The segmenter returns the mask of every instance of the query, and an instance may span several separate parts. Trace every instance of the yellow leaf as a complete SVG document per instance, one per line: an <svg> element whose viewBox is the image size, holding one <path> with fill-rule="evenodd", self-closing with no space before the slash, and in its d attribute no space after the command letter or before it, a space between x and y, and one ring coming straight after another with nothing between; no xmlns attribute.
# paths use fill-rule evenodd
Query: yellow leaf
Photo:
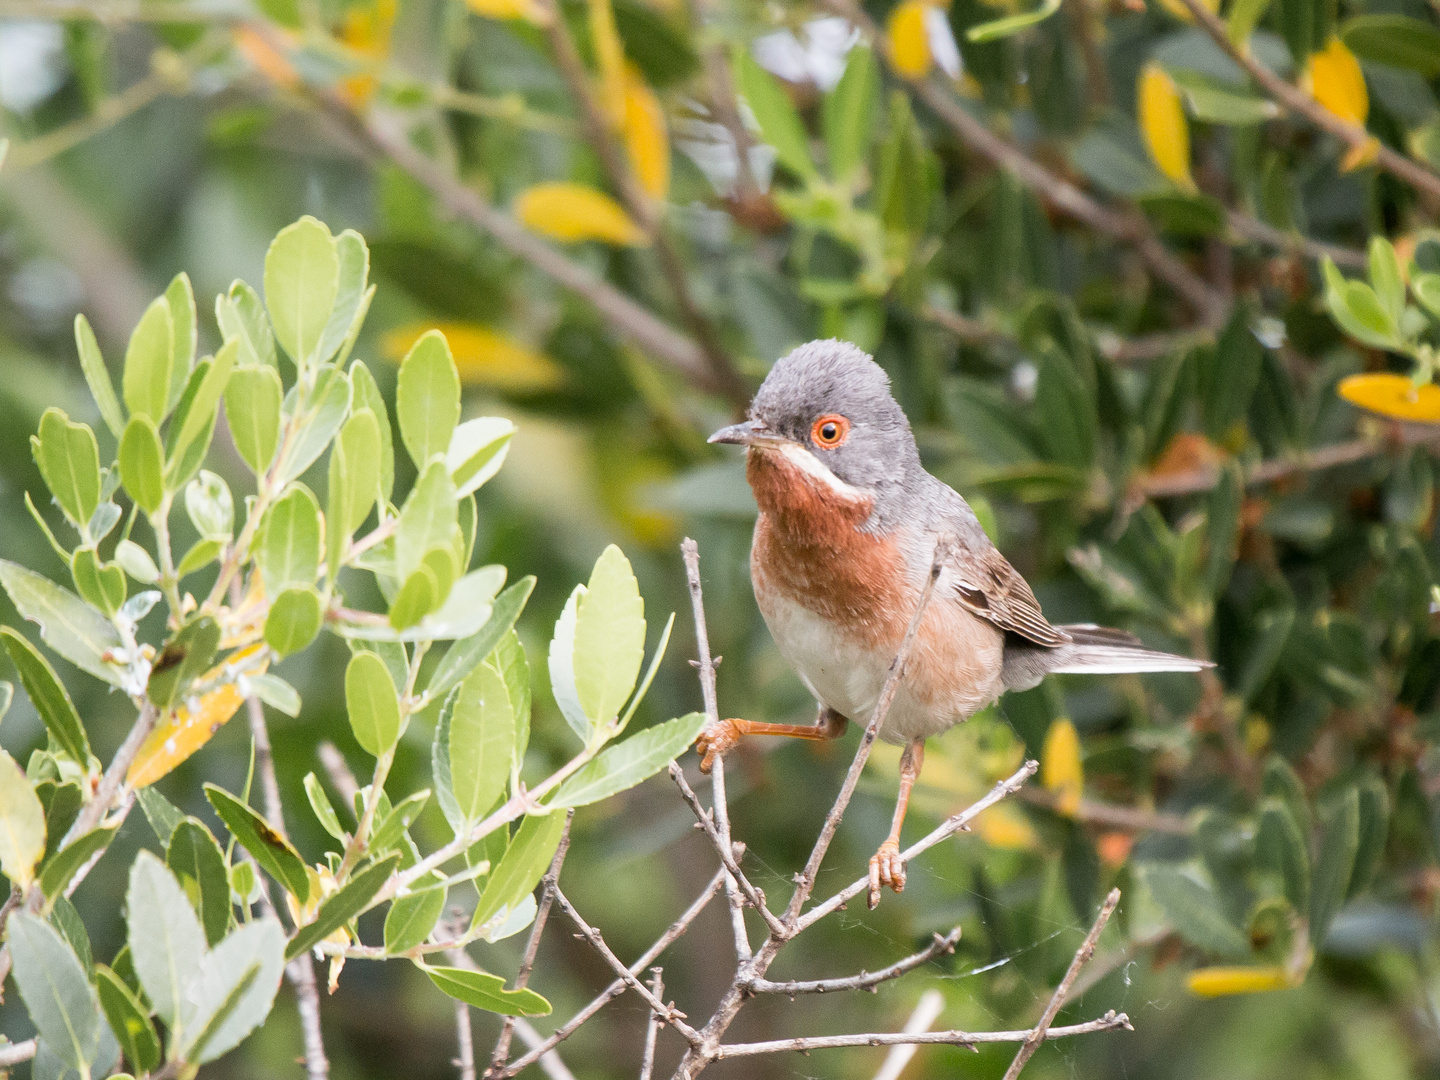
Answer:
<svg viewBox="0 0 1440 1080"><path fill-rule="evenodd" d="M922 0L903 0L889 15L887 30L893 67L902 77L915 79L925 76L932 67L933 60L926 23L926 3Z"/></svg>
<svg viewBox="0 0 1440 1080"><path fill-rule="evenodd" d="M670 151L665 115L658 97L644 81L637 69L627 63L625 73L624 102L624 139L631 166L640 185L651 198L663 201L668 193L670 182Z"/></svg>
<svg viewBox="0 0 1440 1080"><path fill-rule="evenodd" d="M988 846L1009 850L1030 850L1037 846L1038 839L1034 830L1021 810L1009 803L1001 803L987 809L976 818L974 826L977 834Z"/></svg>
<svg viewBox="0 0 1440 1080"><path fill-rule="evenodd" d="M1344 120L1363 125L1368 115L1368 95L1362 71L1357 59L1339 37L1332 37L1323 51L1312 54L1305 69L1304 83L1318 103L1329 112Z"/></svg>
<svg viewBox="0 0 1440 1080"><path fill-rule="evenodd" d="M202 696L194 715L185 705L165 715L141 746L127 773L126 784L133 789L143 788L161 779L204 745L236 712L245 699L234 682L227 682ZM243 659L262 646L254 646L236 654L201 677L202 682L217 678L225 666ZM268 659L250 673L260 675L268 666Z"/></svg>
<svg viewBox="0 0 1440 1080"><path fill-rule="evenodd" d="M535 0L465 0L466 6L477 15L498 20L523 20L538 25L543 24L545 17L543 11Z"/></svg>
<svg viewBox="0 0 1440 1080"><path fill-rule="evenodd" d="M625 61L622 43L617 29L611 0L588 0L587 4L590 34L599 70L598 87L599 106L613 128L620 129L625 124L627 110Z"/></svg>
<svg viewBox="0 0 1440 1080"><path fill-rule="evenodd" d="M372 61L388 57L396 11L396 0L377 0L372 6L352 7L346 11L345 17L337 36L340 41L360 57ZM378 76L366 72L348 77L340 81L340 93L353 105L364 105L373 97L379 83Z"/></svg>
<svg viewBox="0 0 1440 1080"><path fill-rule="evenodd" d="M1071 817L1078 811L1084 783L1080 741L1074 725L1069 719L1059 718L1052 722L1046 735L1042 749L1041 781L1044 787L1057 796L1056 811Z"/></svg>
<svg viewBox="0 0 1440 1080"><path fill-rule="evenodd" d="M1201 997L1214 997L1265 992L1289 988L1298 985L1304 978L1292 976L1284 967L1276 965L1263 967L1209 967L1192 971L1187 978L1187 987L1191 993Z"/></svg>
<svg viewBox="0 0 1440 1080"><path fill-rule="evenodd" d="M554 389L564 381L564 370L549 357L534 351L493 329L473 323L412 324L389 331L381 339L381 352L389 360L397 362L405 356L424 333L438 328L447 340L463 383L515 393L531 393Z"/></svg>
<svg viewBox="0 0 1440 1080"><path fill-rule="evenodd" d="M595 240L617 245L646 246L649 241L645 233L612 198L597 190L580 184L564 182L550 182L536 185L522 192L515 201L514 210L520 221L536 232L566 243Z"/></svg>
<svg viewBox="0 0 1440 1080"><path fill-rule="evenodd" d="M1339 171L1348 172L1372 164L1378 157L1381 145L1378 139L1371 137L1362 142L1351 147L1342 158L1339 164Z"/></svg>
<svg viewBox="0 0 1440 1080"><path fill-rule="evenodd" d="M1161 6L1174 17L1186 23L1194 24L1195 19L1187 7L1178 0L1160 0ZM1212 13L1218 12L1220 4L1218 0L1201 0L1202 5Z"/></svg>
<svg viewBox="0 0 1440 1080"><path fill-rule="evenodd" d="M1409 377L1387 373L1367 373L1347 377L1337 386L1340 396L1355 405L1373 412L1399 420L1427 423L1440 423L1440 387L1432 383L1416 387Z"/></svg>
<svg viewBox="0 0 1440 1080"><path fill-rule="evenodd" d="M1151 159L1164 175L1188 190L1193 190L1195 186L1190 172L1190 144L1188 127L1178 90L1173 80L1159 65L1151 62L1142 69L1138 89L1138 116L1141 132Z"/></svg>

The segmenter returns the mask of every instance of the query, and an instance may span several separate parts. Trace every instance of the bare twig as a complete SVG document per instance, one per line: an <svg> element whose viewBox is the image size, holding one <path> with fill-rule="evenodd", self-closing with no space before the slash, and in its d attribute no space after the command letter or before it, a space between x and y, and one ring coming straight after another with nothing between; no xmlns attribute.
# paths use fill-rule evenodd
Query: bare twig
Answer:
<svg viewBox="0 0 1440 1080"><path fill-rule="evenodd" d="M946 935L934 934L931 943L925 948L887 967L873 973L863 971L852 977L804 981L773 982L765 979L756 979L747 984L751 993L770 993L791 996L810 993L824 994L850 990L870 989L881 983L901 976L927 963L938 956L951 954L961 935L961 928L957 926Z"/></svg>
<svg viewBox="0 0 1440 1080"><path fill-rule="evenodd" d="M560 841L549 868L542 880L542 891L535 918L531 926L522 960L515 980L514 989L524 989L528 983L558 885L558 877L570 845L570 830L574 814L573 808L567 814ZM507 1060L516 1018L505 1017L485 1076L497 1075Z"/></svg>
<svg viewBox="0 0 1440 1080"><path fill-rule="evenodd" d="M96 828L111 810L131 765L158 718L158 710L147 700L141 705L136 721L107 768L93 796L83 807L60 843L61 848Z"/></svg>
<svg viewBox="0 0 1440 1080"><path fill-rule="evenodd" d="M332 784L341 796L347 808L353 811L356 797L359 793L359 785L342 754L331 741L321 741L317 748L317 754Z"/></svg>
<svg viewBox="0 0 1440 1080"><path fill-rule="evenodd" d="M646 1036L642 1057L642 1064L638 1080L651 1080L653 1072L656 1044L659 1030L663 1025L659 1016L652 1010L647 1021ZM661 967L651 968L652 978L650 988L653 995L658 999L663 1000L664 988Z"/></svg>
<svg viewBox="0 0 1440 1080"><path fill-rule="evenodd" d="M1317 261L1327 256L1339 265L1362 268L1368 264L1365 252L1313 240L1298 234L1284 231L1240 211L1227 208L1226 217L1230 229L1247 240L1285 251L1304 255Z"/></svg>
<svg viewBox="0 0 1440 1080"><path fill-rule="evenodd" d="M625 979L618 978L541 1044L511 1063L498 1075L505 1078L512 1077L539 1059L542 1055L566 1039L603 1007L625 990L628 984ZM642 971L656 959L687 930L690 925L723 887L725 872L723 868L718 870L705 889L670 927L628 970L632 977Z"/></svg>
<svg viewBox="0 0 1440 1080"><path fill-rule="evenodd" d="M1391 443L1380 439L1362 437L1356 439L1317 448L1295 456L1264 461L1247 471L1244 482L1248 485L1270 483L1301 473L1318 471L1355 463L1388 452ZM1143 474L1132 481L1131 492L1142 498L1156 498L1198 493L1209 490L1219 482L1221 471L1218 465L1207 465L1181 472L1160 474Z"/></svg>
<svg viewBox="0 0 1440 1080"><path fill-rule="evenodd" d="M818 1049L889 1045L957 1045L973 1047L982 1044L1023 1042L1034 1034L1033 1029L1004 1031L978 1032L963 1031L876 1033L785 1039L753 1043L723 1044L715 1049L714 1060L727 1059L788 1051L808 1052ZM1126 1014L1112 1011L1095 1020L1075 1025L1047 1028L1045 1039L1053 1039L1121 1029L1133 1030Z"/></svg>
<svg viewBox="0 0 1440 1080"><path fill-rule="evenodd" d="M1362 125L1343 119L1327 110L1309 94L1285 80L1258 61L1251 52L1241 48L1231 40L1225 22L1197 0L1180 0L1193 18L1228 55L1238 64L1283 108L1303 116L1313 124L1334 135L1354 150L1375 144L1375 162L1381 168L1435 198L1440 198L1440 175L1383 144Z"/></svg>
<svg viewBox="0 0 1440 1080"><path fill-rule="evenodd" d="M457 1068L460 1080L476 1080L476 1070L470 1008L467 1002L457 999L453 1002L456 1022L458 1054L453 1063Z"/></svg>
<svg viewBox="0 0 1440 1080"><path fill-rule="evenodd" d="M33 1059L37 1051L37 1041L34 1037L18 1043L12 1043L0 1046L0 1068L8 1068Z"/></svg>
<svg viewBox="0 0 1440 1080"><path fill-rule="evenodd" d="M1140 832L1158 832L1176 835L1190 835L1194 830L1192 824L1184 818L1170 814L1082 799L1070 816L1081 822ZM1053 810L1057 808L1058 798L1055 793L1038 788L1025 788L1019 794L1023 800Z"/></svg>
<svg viewBox="0 0 1440 1080"><path fill-rule="evenodd" d="M574 1075L555 1050L552 1048L541 1051L536 1062L543 1073L551 1080L576 1080ZM516 1017L514 1028L516 1033L530 1050L537 1050L546 1041L528 1020L522 1017Z"/></svg>
<svg viewBox="0 0 1440 1080"><path fill-rule="evenodd" d="M907 1035L928 1031L944 1007L944 997L938 990L928 989L921 997L903 1029ZM917 1050L916 1044L902 1044L893 1046L873 1080L898 1080Z"/></svg>
<svg viewBox="0 0 1440 1080"><path fill-rule="evenodd" d="M1113 888L1107 896L1090 930L1074 956L1065 974L1037 1024L1020 1048L1002 1080L1016 1080L1026 1064L1047 1036L1052 1023L1062 1006L1083 965L1092 957L1099 938L1119 902L1121 895L1119 888Z"/></svg>

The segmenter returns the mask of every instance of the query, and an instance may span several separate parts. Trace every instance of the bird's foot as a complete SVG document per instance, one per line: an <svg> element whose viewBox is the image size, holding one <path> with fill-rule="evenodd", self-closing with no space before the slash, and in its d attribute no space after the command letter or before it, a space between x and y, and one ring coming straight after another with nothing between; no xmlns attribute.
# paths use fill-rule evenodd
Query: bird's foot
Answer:
<svg viewBox="0 0 1440 1080"><path fill-rule="evenodd" d="M740 726L743 722L733 719L723 719L712 725L707 726L699 735L695 744L696 751L701 755L700 769L702 773L709 774L716 759L725 755L738 744L742 734Z"/></svg>
<svg viewBox="0 0 1440 1080"><path fill-rule="evenodd" d="M886 840L869 860L869 880L868 905L871 910L876 908L880 900L882 886L887 886L897 893L903 892L906 881L906 872L904 863L900 857L898 843L893 840Z"/></svg>

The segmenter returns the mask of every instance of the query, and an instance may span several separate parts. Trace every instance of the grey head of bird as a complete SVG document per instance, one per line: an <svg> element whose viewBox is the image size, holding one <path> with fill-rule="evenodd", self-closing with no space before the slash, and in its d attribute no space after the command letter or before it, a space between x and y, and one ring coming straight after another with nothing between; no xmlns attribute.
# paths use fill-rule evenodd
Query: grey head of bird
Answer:
<svg viewBox="0 0 1440 1080"><path fill-rule="evenodd" d="M888 375L871 357L851 343L829 338L804 344L776 362L753 399L746 421L715 432L710 442L742 444L755 450L785 453L809 472L817 466L845 487L874 499L876 517L885 517L907 498L911 478L923 471L909 421L892 394Z"/></svg>

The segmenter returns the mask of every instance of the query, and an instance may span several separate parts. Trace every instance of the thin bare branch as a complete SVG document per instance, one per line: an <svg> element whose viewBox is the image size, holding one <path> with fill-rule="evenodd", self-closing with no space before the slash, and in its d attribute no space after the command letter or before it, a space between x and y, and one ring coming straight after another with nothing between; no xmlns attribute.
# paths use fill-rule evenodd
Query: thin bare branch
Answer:
<svg viewBox="0 0 1440 1080"><path fill-rule="evenodd" d="M946 935L934 934L931 943L925 948L887 967L873 973L863 971L852 977L802 981L774 982L763 979L752 980L747 986L752 993L769 993L790 996L812 993L822 994L853 990L871 989L881 983L901 976L929 962L937 956L951 954L961 935L961 928L957 926Z"/></svg>
<svg viewBox="0 0 1440 1080"><path fill-rule="evenodd" d="M639 1080L651 1080L653 1072L657 1038L659 1030L663 1025L661 1018L652 1010L647 1020L646 1033ZM653 967L651 971L652 977L650 988L653 995L663 1001L664 987L661 967Z"/></svg>
<svg viewBox="0 0 1440 1080"><path fill-rule="evenodd" d="M715 1049L714 1060L727 1059L788 1051L808 1052L819 1049L891 1045L957 1045L973 1047L983 1044L1023 1042L1032 1036L1033 1029L1021 1030L982 1032L961 1031L876 1033L800 1038L736 1044L723 1044ZM1102 1017L1082 1024L1048 1028L1044 1037L1049 1040L1120 1029L1133 1030L1126 1014L1112 1011Z"/></svg>
<svg viewBox="0 0 1440 1080"><path fill-rule="evenodd" d="M1318 260L1328 257L1339 265L1362 268L1368 264L1365 252L1313 240L1296 233L1286 232L1240 211L1227 208L1226 219L1230 229L1246 240Z"/></svg>
<svg viewBox="0 0 1440 1080"><path fill-rule="evenodd" d="M342 754L331 741L321 741L317 748L317 754L332 784L340 795L347 808L353 811L356 797L359 793L359 785Z"/></svg>
<svg viewBox="0 0 1440 1080"><path fill-rule="evenodd" d="M34 1058L37 1051L37 1041L34 1037L21 1042L8 1044L0 1046L0 1068L9 1068Z"/></svg>
<svg viewBox="0 0 1440 1080"><path fill-rule="evenodd" d="M498 1076L506 1078L512 1077L538 1060L542 1055L566 1039L608 1003L623 992L628 985L625 979L617 978L569 1021L537 1047L533 1047L530 1052L510 1063ZM725 871L721 867L696 899L669 928L628 970L632 977L639 974L681 936L721 889L724 883Z"/></svg>
<svg viewBox="0 0 1440 1080"><path fill-rule="evenodd" d="M1120 900L1121 891L1114 887L1107 896L1093 924L1056 989L1036 1026L1025 1040L1004 1076L1003 1080L1016 1080L1026 1064L1050 1031L1052 1022L1063 1005L1070 990L1085 963L1092 957L1099 938Z"/></svg>
<svg viewBox="0 0 1440 1080"><path fill-rule="evenodd" d="M476 1080L476 1070L470 1008L466 1002L457 999L453 1002L456 1022L458 1054L453 1063L457 1068L460 1080Z"/></svg>
<svg viewBox="0 0 1440 1080"><path fill-rule="evenodd" d="M158 710L146 700L141 706L135 722L107 768L92 798L86 803L61 841L61 848L96 828L111 810L131 765L158 718Z"/></svg>
<svg viewBox="0 0 1440 1080"><path fill-rule="evenodd" d="M1175 835L1191 835L1195 829L1186 818L1170 814L1082 799L1070 816L1080 822L1142 832L1157 832ZM1057 808L1058 798L1055 793L1038 788L1025 788L1019 794L1025 801L1053 810Z"/></svg>
<svg viewBox="0 0 1440 1080"><path fill-rule="evenodd" d="M903 1033L912 1034L928 1031L945 1006L944 996L932 987L923 994L903 1029ZM873 1080L898 1080L918 1048L914 1043L893 1046Z"/></svg>
<svg viewBox="0 0 1440 1080"><path fill-rule="evenodd" d="M565 1064L555 1049L541 1050L536 1063L542 1072L551 1080L576 1080L575 1076ZM515 1032L530 1050L538 1050L545 1041L544 1037L539 1033L529 1021L519 1016L515 1021Z"/></svg>
<svg viewBox="0 0 1440 1080"><path fill-rule="evenodd" d="M1197 0L1180 0L1193 18L1228 55L1238 64L1283 108L1304 117L1314 125L1334 135L1354 150L1375 144L1375 163L1381 168L1434 198L1440 198L1440 175L1383 144L1362 125L1344 119L1328 111L1308 93L1285 80L1258 61L1251 50L1243 49L1231 40L1225 22Z"/></svg>
<svg viewBox="0 0 1440 1080"><path fill-rule="evenodd" d="M1318 471L1355 463L1387 452L1392 444L1382 439L1362 437L1356 439L1317 448L1298 455L1261 462L1246 472L1245 484L1252 485L1274 482L1297 474ZM1140 498L1159 498L1198 493L1212 489L1219 481L1221 471L1217 464L1173 473L1140 475L1132 482L1131 491Z"/></svg>

